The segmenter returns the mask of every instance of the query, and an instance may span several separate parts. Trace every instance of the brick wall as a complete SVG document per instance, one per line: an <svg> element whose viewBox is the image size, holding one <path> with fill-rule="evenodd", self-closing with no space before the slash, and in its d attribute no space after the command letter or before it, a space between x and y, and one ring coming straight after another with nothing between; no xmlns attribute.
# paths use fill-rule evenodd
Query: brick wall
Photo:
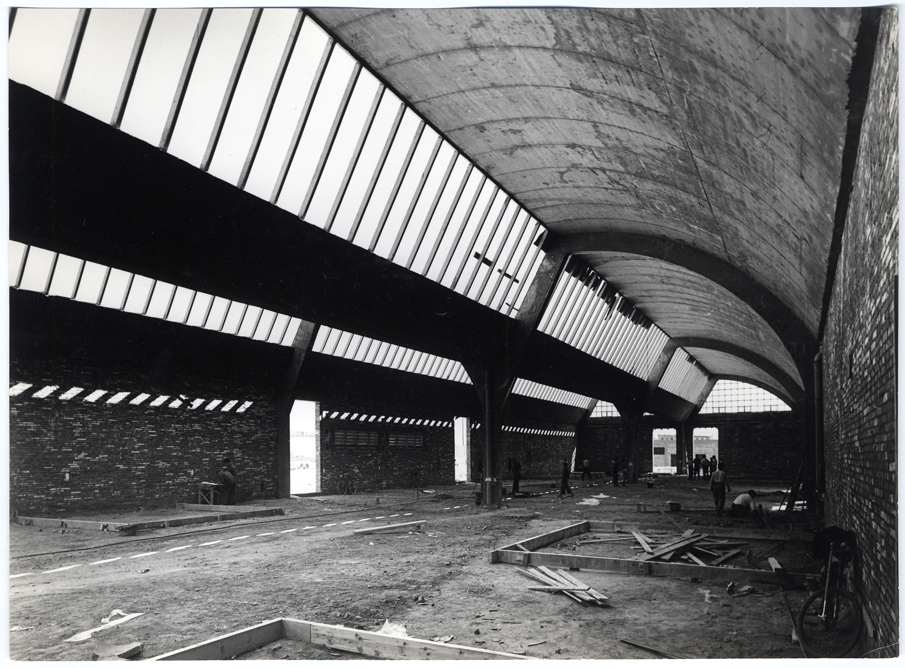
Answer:
<svg viewBox="0 0 905 668"><path fill-rule="evenodd" d="M865 649L885 648L870 655L876 657L897 656L898 622L896 391L896 291L898 233L897 18L895 9L886 9L883 14L855 173L853 189L834 281L822 346L824 387L825 516L827 524L836 524L857 532L861 547L854 571L855 582L875 630Z"/></svg>
<svg viewBox="0 0 905 668"><path fill-rule="evenodd" d="M274 495L276 482L274 409L270 397L259 388L245 388L170 376L167 388L157 388L126 373L91 368L77 362L56 359L51 368L10 361L10 384L29 383L33 386L20 395L9 397L10 465L10 505L21 514L63 514L72 512L171 506L178 502L196 502L198 482L216 480L223 456L230 456L238 470L238 501ZM31 396L43 387L54 384L61 388L44 399ZM74 385L86 390L68 401L58 397ZM96 388L109 391L94 404L83 400ZM118 405L106 403L116 392L131 392ZM179 408L168 408L168 404L180 393L188 398ZM172 398L156 408L148 404L163 393ZM140 393L153 395L138 406L128 403ZM232 398L240 402L227 413L220 410ZM224 402L210 412L203 408L216 398ZM235 411L244 401L254 402L243 414ZM198 398L206 400L196 410L188 408Z"/></svg>
<svg viewBox="0 0 905 668"><path fill-rule="evenodd" d="M522 477L559 477L563 459L571 460L576 447L576 441L574 425L536 421L527 421L511 426L513 430L502 432L502 469L505 481L511 480L511 473L507 470L511 459L518 459L522 465ZM483 427L476 429L472 429L470 441L472 463L475 470L482 460L485 439Z"/></svg>
<svg viewBox="0 0 905 668"><path fill-rule="evenodd" d="M455 484L454 462L455 454L453 416L437 414L432 415L418 414L393 409L382 403L358 403L351 405L334 402L323 402L321 406L320 433L320 462L321 490L325 493L334 493L341 475L347 472L353 477L358 491L372 491L384 489L422 487ZM347 411L350 419L356 413L371 416L439 421L449 426L403 425L384 422L346 419L331 416L337 412L341 415ZM369 446L353 447L337 444L336 430L374 433L375 441ZM392 444L391 435L397 435L401 440L420 437L422 445L418 447L399 447Z"/></svg>
<svg viewBox="0 0 905 668"><path fill-rule="evenodd" d="M700 415L691 423L691 427L716 427L719 431L718 460L726 462L729 475L767 477L789 481L801 463L804 444L803 421L789 413L737 414ZM618 418L591 418L578 429L578 460L589 457L593 471L607 471L614 456L633 462L636 474L652 470L652 442L654 429L677 429L677 423L646 415L638 425L627 425ZM682 439L678 429L677 438Z"/></svg>

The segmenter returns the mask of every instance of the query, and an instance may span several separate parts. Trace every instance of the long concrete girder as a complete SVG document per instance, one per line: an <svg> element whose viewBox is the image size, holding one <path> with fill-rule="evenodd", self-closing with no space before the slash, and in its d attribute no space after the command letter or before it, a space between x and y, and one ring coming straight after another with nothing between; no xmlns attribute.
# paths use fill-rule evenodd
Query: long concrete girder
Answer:
<svg viewBox="0 0 905 668"><path fill-rule="evenodd" d="M10 81L10 239L216 295L485 368L505 358L510 334L520 323L469 300L441 286L356 247L144 143L22 85ZM638 379L563 344L556 356L564 367L587 368L588 361L617 388L623 388L640 401L645 392L630 390ZM590 387L575 383L569 373L537 373L529 366L519 374L527 379L602 398L613 393L599 382ZM543 335L531 335L525 359L545 359ZM526 312L542 311L542 298L526 300ZM286 350L278 376L291 367L291 354ZM666 396L662 406L669 415L673 400ZM237 344L271 345L237 339ZM118 325L111 321L112 339ZM13 318L13 330L21 327Z"/></svg>
<svg viewBox="0 0 905 668"><path fill-rule="evenodd" d="M314 10L317 18L555 233L568 251L615 250L668 259L669 252L651 247L659 243L684 256L677 264L710 278L738 296L768 322L785 345L813 341L819 322L845 129L848 73L860 14L857 9L600 10L565 8L504 8L459 10ZM616 233L624 244L593 244L593 237ZM737 336L758 336L741 330Z"/></svg>

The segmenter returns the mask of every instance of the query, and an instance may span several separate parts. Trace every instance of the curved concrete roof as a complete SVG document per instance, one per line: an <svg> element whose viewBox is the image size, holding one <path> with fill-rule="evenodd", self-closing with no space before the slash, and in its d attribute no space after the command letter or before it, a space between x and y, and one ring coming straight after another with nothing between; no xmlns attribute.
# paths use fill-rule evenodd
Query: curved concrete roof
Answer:
<svg viewBox="0 0 905 668"><path fill-rule="evenodd" d="M502 8L439 10L314 10L319 20L546 225L569 252L578 253L671 336L724 339L732 350L752 353L748 360L702 347L690 351L714 374L746 378L786 396L800 381L786 346L813 339L818 328L838 190L849 93L847 85L860 9L653 9ZM634 243L633 238L677 247L693 260L665 262L649 242ZM588 240L621 234L622 246L615 250ZM706 327L696 322L695 303L713 320ZM755 357L775 366L772 375L749 361ZM647 261L616 254L612 251L661 258Z"/></svg>

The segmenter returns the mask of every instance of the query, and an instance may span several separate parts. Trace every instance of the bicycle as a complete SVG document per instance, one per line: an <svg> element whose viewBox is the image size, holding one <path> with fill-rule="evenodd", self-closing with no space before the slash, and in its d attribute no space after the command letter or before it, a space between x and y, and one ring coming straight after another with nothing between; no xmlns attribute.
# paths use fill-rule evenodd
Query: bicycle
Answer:
<svg viewBox="0 0 905 668"><path fill-rule="evenodd" d="M847 565L854 558L854 541L829 542L827 564L823 572L824 578L822 586L807 599L798 614L798 635L805 653L810 657L836 658L845 656L856 644L860 636L863 622L860 606L854 594L843 587L842 577Z"/></svg>
<svg viewBox="0 0 905 668"><path fill-rule="evenodd" d="M337 492L342 495L351 494L355 494L356 490L355 483L350 473L344 472L340 477L337 483Z"/></svg>

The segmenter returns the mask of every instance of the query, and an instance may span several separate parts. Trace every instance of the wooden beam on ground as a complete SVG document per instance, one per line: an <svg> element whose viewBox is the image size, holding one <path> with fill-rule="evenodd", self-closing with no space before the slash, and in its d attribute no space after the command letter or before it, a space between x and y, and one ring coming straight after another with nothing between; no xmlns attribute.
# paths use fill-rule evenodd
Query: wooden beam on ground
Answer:
<svg viewBox="0 0 905 668"><path fill-rule="evenodd" d="M152 658L151 661L176 660L192 661L201 660L224 660L237 655L252 651L283 638L283 625L281 619L273 619L252 627L221 636L217 638Z"/></svg>
<svg viewBox="0 0 905 668"><path fill-rule="evenodd" d="M566 538L586 532L591 530L589 521L584 521L550 532L517 542L530 551L555 543ZM495 563L494 554L500 550L506 550L519 549L514 547L517 544L512 544L492 551L490 557L491 563Z"/></svg>
<svg viewBox="0 0 905 668"><path fill-rule="evenodd" d="M651 560L625 559L569 554L541 552L533 552L529 555L513 550L497 550L497 563L524 564L524 557L530 557L531 565L561 568L574 568L626 574L659 577L688 578L697 578L708 581L744 581L793 587L801 587L814 576L788 572L781 574L752 569L728 568L676 563L668 563ZM552 581L544 583L556 586Z"/></svg>
<svg viewBox="0 0 905 668"><path fill-rule="evenodd" d="M706 538L707 534L702 534L702 535L686 537L680 540L669 543L648 554L642 555L638 558L644 560L653 559L686 547Z"/></svg>
<svg viewBox="0 0 905 668"><path fill-rule="evenodd" d="M813 539L814 534L810 532L798 531L751 530L714 526L697 526L694 530L706 533L712 538L734 538L746 540L783 541L796 541L810 543ZM629 522L595 521L589 521L588 531L594 531L599 532L612 531L629 533L633 531L640 531L647 535L651 533L669 529L661 524ZM680 527L680 531L685 531L685 527Z"/></svg>
<svg viewBox="0 0 905 668"><path fill-rule="evenodd" d="M530 658L525 656L464 646L418 639L409 637L401 637L331 625L309 622L311 639L311 643L338 650L346 651L388 660L410 659L431 660L496 660L503 659L524 660ZM288 623L292 620L284 619L283 624Z"/></svg>
<svg viewBox="0 0 905 668"><path fill-rule="evenodd" d="M650 647L637 643L623 639L620 639L621 642L664 656L668 658L679 659L688 659L691 658L667 652L656 648Z"/></svg>
<svg viewBox="0 0 905 668"><path fill-rule="evenodd" d="M353 530L353 534L366 534L382 532L392 531L404 528L409 528L426 524L426 520L419 520L415 521L389 525L369 527Z"/></svg>
<svg viewBox="0 0 905 668"><path fill-rule="evenodd" d="M742 553L742 550L737 549L729 552L725 554L719 558L711 562L711 566L718 566L723 563L735 557Z"/></svg>
<svg viewBox="0 0 905 668"><path fill-rule="evenodd" d="M785 571L779 562L774 557L769 557L768 562L771 568L774 573L784 573Z"/></svg>
<svg viewBox="0 0 905 668"><path fill-rule="evenodd" d="M646 553L653 553L654 549L650 545L647 539L644 535L639 532L632 532L633 536L639 543Z"/></svg>

